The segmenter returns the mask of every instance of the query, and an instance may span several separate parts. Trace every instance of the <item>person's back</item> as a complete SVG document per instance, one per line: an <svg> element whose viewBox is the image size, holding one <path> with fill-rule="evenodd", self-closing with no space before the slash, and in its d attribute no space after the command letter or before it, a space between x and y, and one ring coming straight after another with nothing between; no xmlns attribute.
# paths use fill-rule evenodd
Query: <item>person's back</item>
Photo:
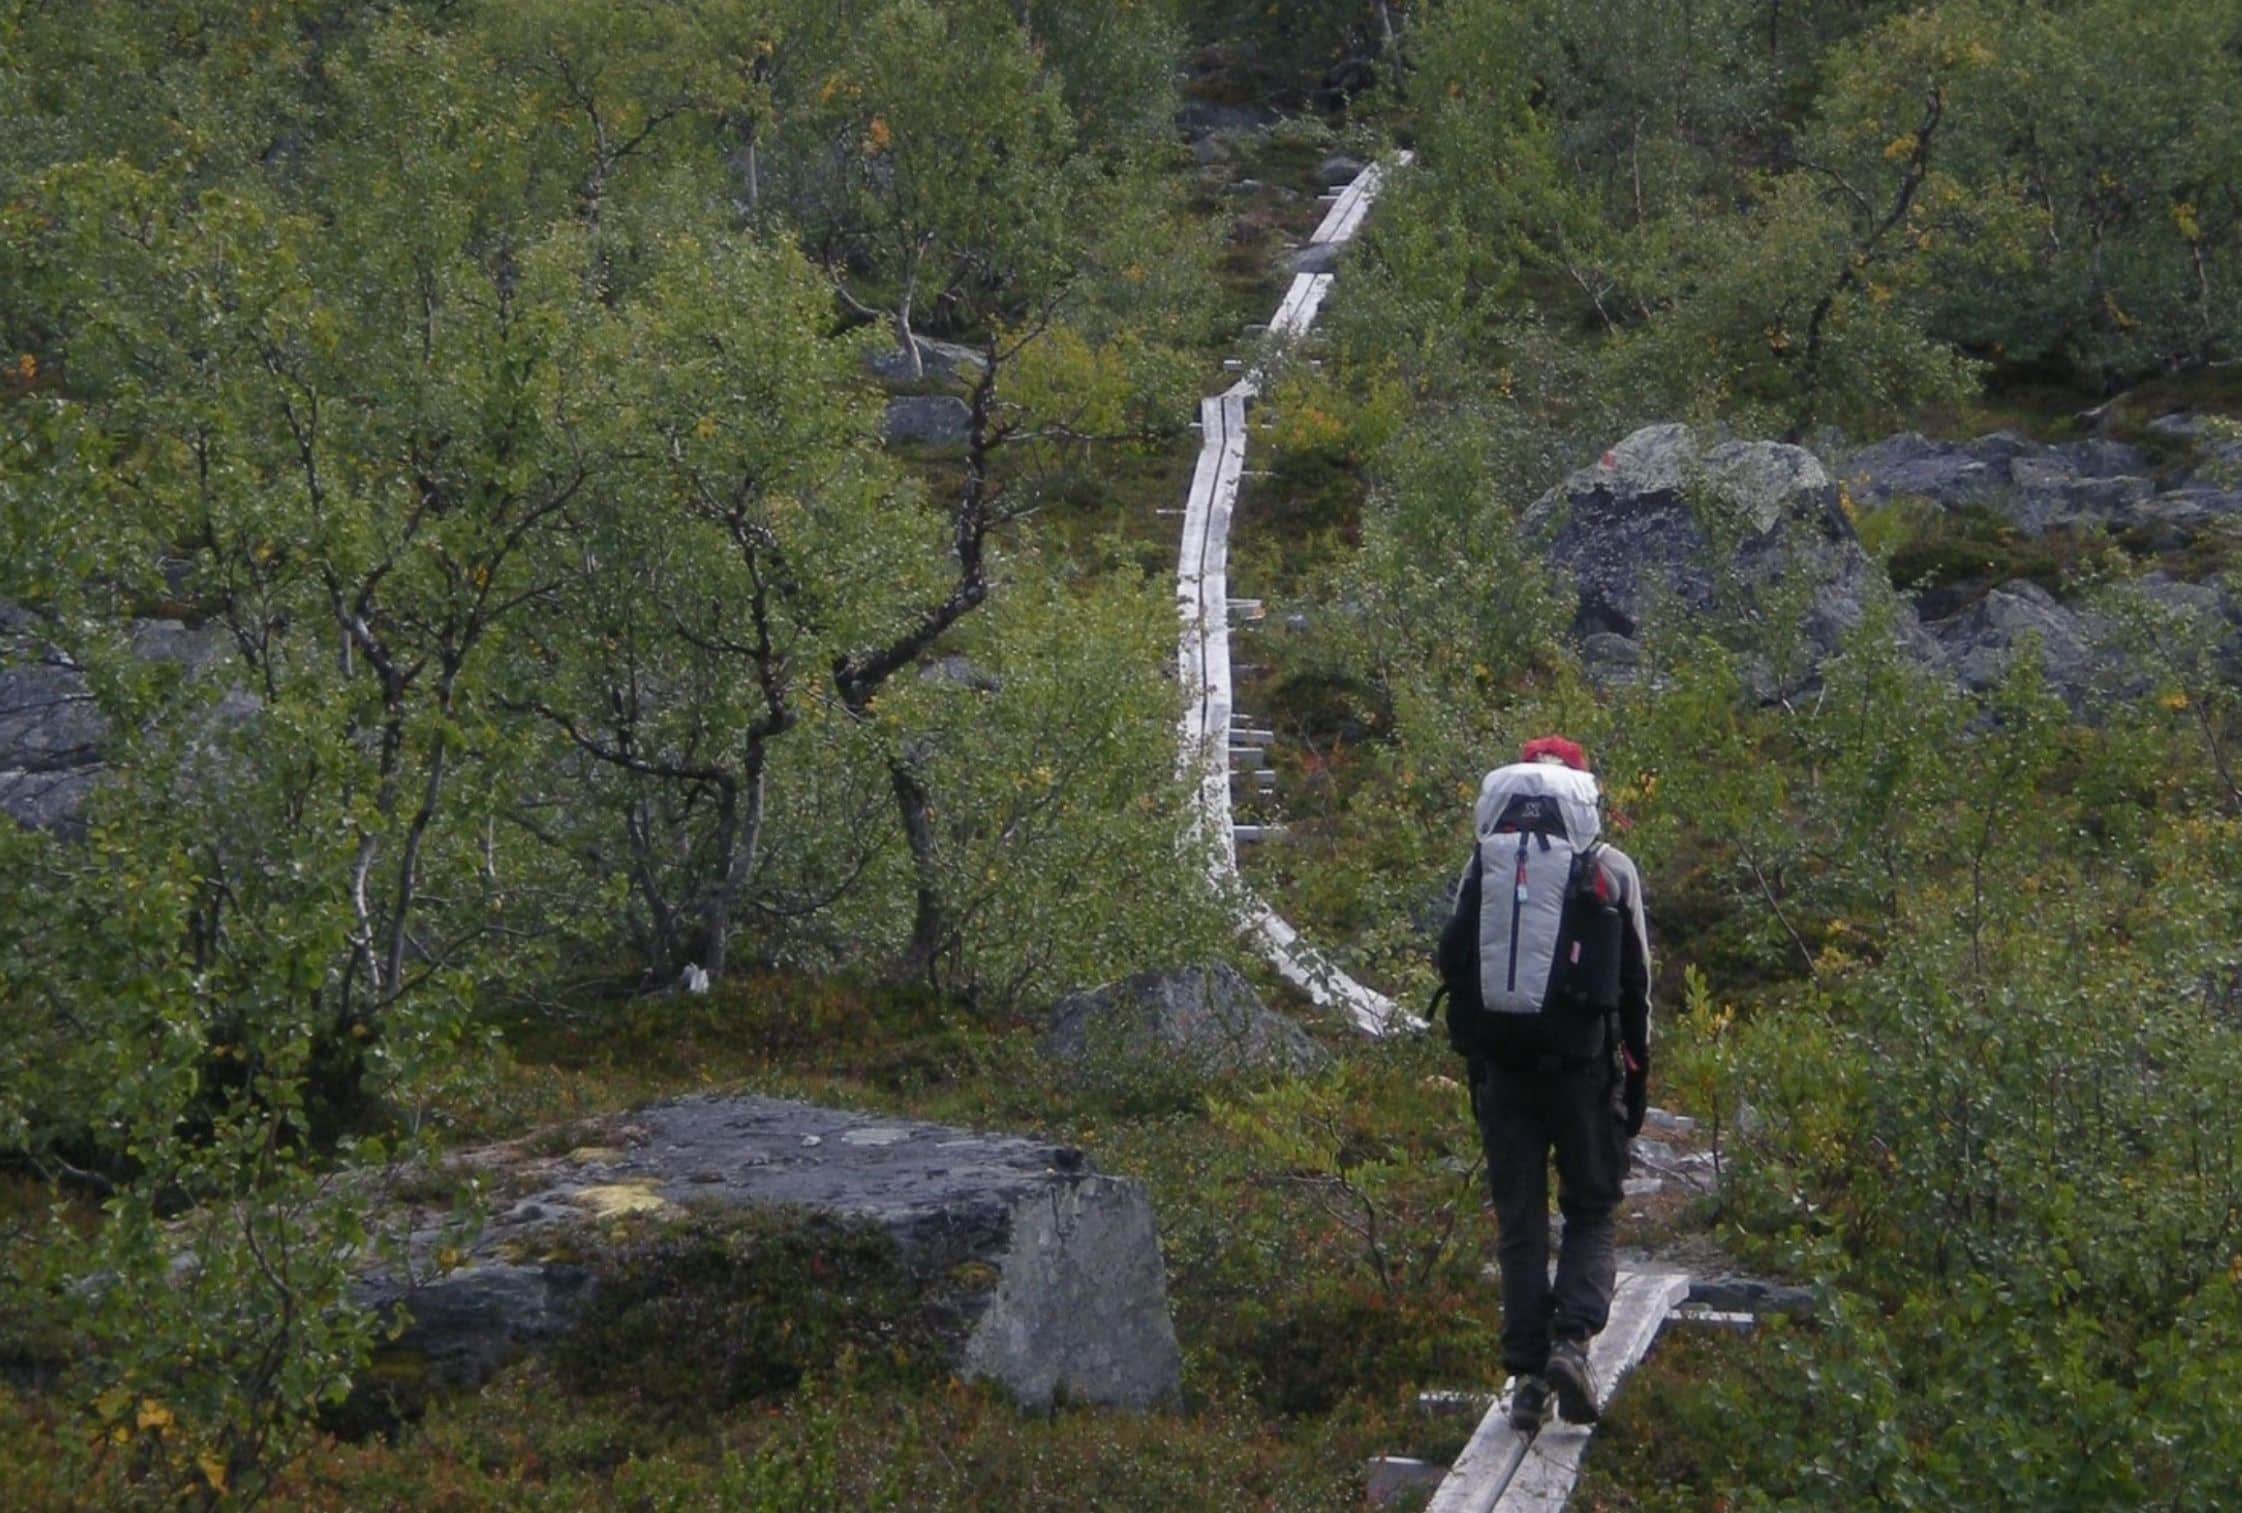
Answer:
<svg viewBox="0 0 2242 1513"><path fill-rule="evenodd" d="M1499 1228L1498 1251L1503 1279L1505 1364L1519 1381L1511 1418L1526 1433L1539 1427L1552 1385L1565 1418L1590 1422L1598 1411L1585 1345L1606 1321L1615 1279L1615 1215L1628 1165L1628 1140L1639 1131L1647 1099L1650 957L1642 884L1633 860L1601 839L1598 790L1578 747L1556 737L1528 743L1519 762L1487 774L1476 809L1476 841L1438 950L1451 1042L1466 1057ZM1554 1289L1548 1275L1548 1163L1554 1150L1566 1228Z"/></svg>

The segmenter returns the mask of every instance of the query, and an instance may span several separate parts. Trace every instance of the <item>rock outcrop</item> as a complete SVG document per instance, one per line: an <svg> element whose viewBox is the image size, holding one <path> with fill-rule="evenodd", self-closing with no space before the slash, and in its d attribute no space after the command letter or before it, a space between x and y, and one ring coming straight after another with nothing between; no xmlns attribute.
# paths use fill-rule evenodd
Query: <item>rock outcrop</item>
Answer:
<svg viewBox="0 0 2242 1513"><path fill-rule="evenodd" d="M1812 453L1795 446L1741 440L1706 445L1685 425L1659 425L1638 431L1535 503L1525 517L1549 561L1578 591L1572 627L1586 673L1600 687L1624 686L1646 676L1639 627L1661 601L1694 622L1718 626L1754 619L1771 628L1794 616L1812 662L1828 656L1890 586L1855 534L1849 508L1906 499L1995 519L2025 538L2058 532L2102 533L2137 553L2195 545L2208 533L2242 535L2242 444L2208 421L2184 434L2193 459L2159 467L2142 447L2102 437L2047 446L2004 431L1957 443L1904 433L1850 453L1832 478ZM2150 681L2106 607L2072 605L2022 577L1989 574L1994 581L1948 582L1892 604L1895 636L1906 653L1974 694L1986 691L2029 649L2055 692L2083 713L2099 692L2137 692ZM2242 609L2224 589L2155 571L2130 585L2149 605L2209 627L2230 674L2242 670ZM1772 686L1769 667L1755 662L1752 675L1764 695Z"/></svg>
<svg viewBox="0 0 2242 1513"><path fill-rule="evenodd" d="M98 775L108 731L83 672L59 655L30 651L0 668L0 811L20 824L51 831L67 831L78 815Z"/></svg>
<svg viewBox="0 0 2242 1513"><path fill-rule="evenodd" d="M1346 154L1333 154L1322 160L1317 169L1317 175L1320 182L1330 188L1341 188L1349 184L1363 173L1367 165L1363 160Z"/></svg>
<svg viewBox="0 0 2242 1513"><path fill-rule="evenodd" d="M2212 433L2166 429L2171 439L2203 442L2198 464L2176 485L2161 485L2151 456L2130 443L2102 438L2043 445L2004 431L1963 442L1933 441L1913 432L1891 437L1849 454L1836 471L1854 498L1863 504L1917 498L1944 510L1975 507L1997 517L2029 537L2061 531L2139 532L2141 545L2156 550L2180 544L2207 530L2242 528L2242 480L2226 464L2225 448L2242 453L2242 443L2212 441Z"/></svg>
<svg viewBox="0 0 2242 1513"><path fill-rule="evenodd" d="M1817 658L1832 653L1867 614L1870 598L1889 592L1839 504L1838 489L1814 454L1796 446L1760 441L1702 442L1687 425L1665 424L1639 430L1531 506L1524 519L1551 564L1577 589L1574 635L1594 646L1596 663L1623 677L1640 663L1635 642L1654 603L1664 598L1693 618L1776 611L1770 600L1777 589L1792 591L1808 645ZM1935 653L1904 606L1895 606L1897 633L1926 660Z"/></svg>
<svg viewBox="0 0 2242 1513"><path fill-rule="evenodd" d="M1949 618L1928 627L1940 646L1944 664L1963 689L1979 694L1995 687L2019 655L2035 654L2049 686L2076 708L2080 705L2108 661L2097 650L2101 629L2055 599L2044 589L2028 581L2011 579Z"/></svg>
<svg viewBox="0 0 2242 1513"><path fill-rule="evenodd" d="M1101 1056L1175 1064L1209 1075L1262 1069L1306 1070L1323 1064L1329 1055L1293 1021L1267 1008L1250 983L1227 962L1166 972L1147 972L1066 997L1055 1006L1044 1042L1045 1054L1068 1061Z"/></svg>
<svg viewBox="0 0 2242 1513"><path fill-rule="evenodd" d="M967 386L978 379L986 369L986 355L971 346L914 335L913 341L919 360L919 372L913 373L909 354L899 346L875 351L866 358L866 367L876 382L892 390L940 389Z"/></svg>
<svg viewBox="0 0 2242 1513"><path fill-rule="evenodd" d="M112 736L109 721L99 707L85 669L43 637L33 616L0 602L0 815L26 826L67 836L77 834L85 803L103 773ZM192 628L173 618L131 621L127 631L128 653L141 662L174 668L183 676L201 676L224 662L225 642L216 630ZM237 690L228 692L211 714L219 724L238 723L261 707L253 695Z"/></svg>
<svg viewBox="0 0 2242 1513"><path fill-rule="evenodd" d="M908 395L888 400L882 432L884 442L889 446L936 451L964 448L970 435L971 411L965 400L949 395Z"/></svg>
<svg viewBox="0 0 2242 1513"><path fill-rule="evenodd" d="M945 1301L951 1370L1000 1383L1025 1406L1043 1408L1059 1400L1141 1408L1172 1400L1179 1388L1179 1360L1152 1211L1135 1183L1093 1172L1078 1151L1042 1142L833 1110L771 1097L685 1098L639 1110L565 1156L525 1158L518 1144L462 1158L508 1197L460 1263L414 1286L388 1274L369 1276L362 1293L371 1304L403 1304L412 1323L388 1354L416 1359L430 1377L453 1385L478 1382L514 1354L568 1332L598 1293L596 1254L605 1229L620 1216L719 1216L789 1209L876 1228L892 1239L913 1274L962 1294ZM432 1232L414 1240L423 1271L443 1240Z"/></svg>
<svg viewBox="0 0 2242 1513"><path fill-rule="evenodd" d="M1274 109L1258 104L1234 104L1193 98L1182 103L1176 112L1175 123L1178 132L1191 142L1218 135L1247 136L1263 132L1276 123L1280 116Z"/></svg>

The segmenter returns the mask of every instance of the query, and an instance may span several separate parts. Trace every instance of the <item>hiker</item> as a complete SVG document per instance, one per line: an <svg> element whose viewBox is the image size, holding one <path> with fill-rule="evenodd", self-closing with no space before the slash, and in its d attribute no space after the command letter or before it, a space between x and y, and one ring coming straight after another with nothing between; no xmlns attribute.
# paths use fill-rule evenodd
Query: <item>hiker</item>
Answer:
<svg viewBox="0 0 2242 1513"><path fill-rule="evenodd" d="M1640 876L1630 857L1600 840L1599 791L1580 746L1554 735L1527 742L1518 761L1486 775L1476 804L1476 844L1438 948L1451 1042L1466 1060L1498 1226L1505 1365L1516 1379L1509 1420L1523 1434L1540 1429L1553 1396L1567 1421L1592 1424L1600 1411L1587 1343L1605 1325L1615 1285L1615 1216L1629 1162L1628 1141L1642 1128L1647 1098L1650 955ZM1554 1150L1564 1225L1554 1287L1549 1277L1548 1164Z"/></svg>

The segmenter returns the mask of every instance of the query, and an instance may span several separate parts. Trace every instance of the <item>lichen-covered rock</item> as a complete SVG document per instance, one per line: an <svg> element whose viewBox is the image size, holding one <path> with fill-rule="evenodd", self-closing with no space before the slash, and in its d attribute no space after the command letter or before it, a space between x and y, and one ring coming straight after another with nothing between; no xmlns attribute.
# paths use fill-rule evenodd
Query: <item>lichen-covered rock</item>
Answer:
<svg viewBox="0 0 2242 1513"><path fill-rule="evenodd" d="M965 401L950 395L916 395L893 398L887 404L883 426L883 440L890 446L932 450L946 450L964 447L970 434L971 412Z"/></svg>
<svg viewBox="0 0 2242 1513"><path fill-rule="evenodd" d="M971 346L914 335L920 370L914 374L908 353L899 346L875 351L866 358L867 368L877 383L897 390L970 384L986 370L986 355Z"/></svg>
<svg viewBox="0 0 2242 1513"><path fill-rule="evenodd" d="M2242 535L2242 488L2225 488L2192 482L2182 487L2132 504L2118 523L2126 530L2125 541L2137 548L2155 551L2178 549L2211 535Z"/></svg>
<svg viewBox="0 0 2242 1513"><path fill-rule="evenodd" d="M1941 646L1947 666L1964 689L1983 693L1999 682L2018 655L2033 645L2049 685L2075 705L2087 695L2099 666L2092 627L2042 588L2028 581L2014 580L2003 584L1954 616L1928 627Z"/></svg>
<svg viewBox="0 0 2242 1513"><path fill-rule="evenodd" d="M1735 440L1705 446L1687 425L1669 424L1640 429L1534 504L1524 517L1550 563L1570 579L1579 596L1572 629L1584 642L1603 636L1637 638L1653 603L1663 597L1697 620L1775 610L1771 596L1778 587L1796 591L1788 611L1799 615L1809 648L1817 657L1829 654L1867 616L1870 597L1889 593L1840 506L1838 491L1817 458L1800 446ZM1909 609L1893 605L1896 633L1921 656L1931 656Z"/></svg>
<svg viewBox="0 0 2242 1513"><path fill-rule="evenodd" d="M1866 504L1916 498L1943 510L1978 509L1999 517L2028 536L2043 536L2056 531L2127 533L2131 545L2155 551L2183 546L2209 532L2233 529L2242 513L2242 470L2227 471L2221 447L2231 447L2242 457L2242 442L2212 443L2209 423L2192 427L2202 417L2187 417L2191 429L2162 428L2165 435L2197 442L2197 456L2185 480L2176 487L2160 488L2150 456L2129 443L2097 438L2043 446L2001 431L1969 442L1936 442L1912 433L1892 437L1851 454L1837 471L1854 498Z"/></svg>
<svg viewBox="0 0 2242 1513"><path fill-rule="evenodd" d="M1267 1068L1301 1070L1320 1065L1328 1056L1294 1021L1268 1009L1250 983L1226 962L1165 972L1147 972L1066 997L1055 1006L1044 1042L1045 1053L1063 1061L1105 1056L1185 1065L1199 1072L1226 1073Z"/></svg>
<svg viewBox="0 0 2242 1513"><path fill-rule="evenodd" d="M1943 507L1986 500L2011 486L2010 461L2030 445L2006 433L1996 433L1976 444L1933 441L1913 432L1896 435L1863 448L1846 458L1838 472L1848 491L1860 502L1882 502L1896 498L1921 498Z"/></svg>
<svg viewBox="0 0 2242 1513"><path fill-rule="evenodd" d="M43 636L37 619L12 605L0 603L0 813L16 823L68 837L79 833L85 803L104 772L111 731L85 670ZM174 619L141 619L128 625L126 643L132 657L146 663L176 667L186 676L199 676L224 665L226 641L215 629L190 627ZM238 723L261 707L252 694L231 690L210 714L216 725Z"/></svg>
<svg viewBox="0 0 2242 1513"><path fill-rule="evenodd" d="M568 1331L594 1296L597 1254L618 1220L799 1210L884 1232L913 1272L944 1288L952 1368L965 1376L997 1381L1027 1406L1042 1408L1057 1400L1146 1408L1176 1396L1180 1368L1153 1216L1141 1189L1127 1180L1098 1174L1070 1147L762 1097L687 1098L639 1110L564 1156L528 1157L517 1144L462 1158L512 1198L487 1224L462 1263L414 1286L388 1274L369 1275L362 1292L368 1302L403 1304L412 1324L388 1355L411 1355L445 1383L477 1382L518 1351ZM431 1233L415 1237L424 1272L444 1238Z"/></svg>

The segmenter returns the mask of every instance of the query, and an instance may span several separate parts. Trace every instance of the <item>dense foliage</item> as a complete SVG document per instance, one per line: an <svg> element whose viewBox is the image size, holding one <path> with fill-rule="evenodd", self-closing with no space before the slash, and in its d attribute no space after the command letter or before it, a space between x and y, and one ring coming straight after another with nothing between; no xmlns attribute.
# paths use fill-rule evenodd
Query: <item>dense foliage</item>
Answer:
<svg viewBox="0 0 2242 1513"><path fill-rule="evenodd" d="M1376 234L1405 303L1380 314L1405 328L1412 377L1450 393L1499 375L1528 386L1546 329L1596 336L1591 364L1637 417L1709 416L1758 432L1888 424L1961 395L1982 363L2105 385L2236 356L2242 273L2233 164L2242 148L2232 101L2242 66L2242 25L2229 5L1947 3L1922 9L1880 4L1531 4L1462 0L1438 9L1413 37L1408 93L1420 134L1420 168Z"/></svg>
<svg viewBox="0 0 2242 1513"><path fill-rule="evenodd" d="M47 836L8 826L0 885L0 1147L102 1201L108 1218L17 1301L94 1344L89 1395L164 1407L150 1479L248 1493L363 1358L372 1325L343 1304L367 1243L367 1193L333 1176L333 1162L398 1167L457 1118L487 1059L491 1007L551 1000L571 977L638 987L754 962L906 973L997 1008L1194 949L1217 916L1181 837L1163 662L1166 596L1141 574L1082 575L1029 527L1091 456L1162 444L1179 426L1208 313L1188 272L1200 246L1158 169L1172 40L1158 11L1068 4L697 4L47 6L0 7L0 97L14 126L0 152L0 530L11 654L71 674L102 727L104 769L82 816ZM924 337L961 342L962 455L912 467L883 451L870 360L924 372ZM97 1265L113 1284L63 1287Z"/></svg>
<svg viewBox="0 0 2242 1513"><path fill-rule="evenodd" d="M1591 680L1524 507L1640 422L1671 419L1835 449L1892 428L2119 429L2166 470L2202 465L2198 443L2140 429L2156 406L2235 410L2242 304L2242 14L2224 0L1696 0L1176 3L1141 0L0 0L0 670L52 695L100 775L65 821L0 833L0 1447L34 1503L1071 1506L1087 1483L1144 1506L1351 1506L1363 1455L1456 1448L1412 1406L1418 1387L1484 1386L1494 1352L1471 1135L1443 1047L1324 1037L1328 1069L1214 1084L1177 1057L1051 1071L1032 1032L1057 991L1226 949L1176 780L1171 547L1192 403L1280 282L1276 242L1314 224L1325 153L1413 149L1341 274L1321 365L1275 356L1231 581L1303 611L1299 630L1239 637L1246 705L1274 722L1290 842L1250 856L1251 880L1371 982L1420 1002L1477 775L1522 736L1560 727L1589 745L1647 880L1661 957L1657 1090L1705 1123L1724 1179L1696 1221L1745 1262L1818 1285L1822 1319L1745 1342L1667 1347L1600 1436L1591 1494L1608 1506L2215 1506L2241 1478L2242 1242L2242 712L2232 628L2138 582L2152 566L2230 606L2237 540L2032 539L1920 499L1844 510L1890 581L1963 600L2012 575L2056 588L2115 638L2091 690L2055 689L2024 655L1982 696L1906 651L1896 594L1814 666L1787 605L1646 623L1633 677ZM820 1226L633 1231L610 1257L611 1305L573 1345L375 1440L336 1440L350 1386L378 1376L386 1327L351 1295L405 1201L475 1213L441 1149L714 1083L1064 1137L1149 1189L1187 1365L1180 1413L1029 1421L931 1368L878 1243ZM889 403L939 410L949 441L887 444ZM1180 78L1212 129L1175 143Z"/></svg>

